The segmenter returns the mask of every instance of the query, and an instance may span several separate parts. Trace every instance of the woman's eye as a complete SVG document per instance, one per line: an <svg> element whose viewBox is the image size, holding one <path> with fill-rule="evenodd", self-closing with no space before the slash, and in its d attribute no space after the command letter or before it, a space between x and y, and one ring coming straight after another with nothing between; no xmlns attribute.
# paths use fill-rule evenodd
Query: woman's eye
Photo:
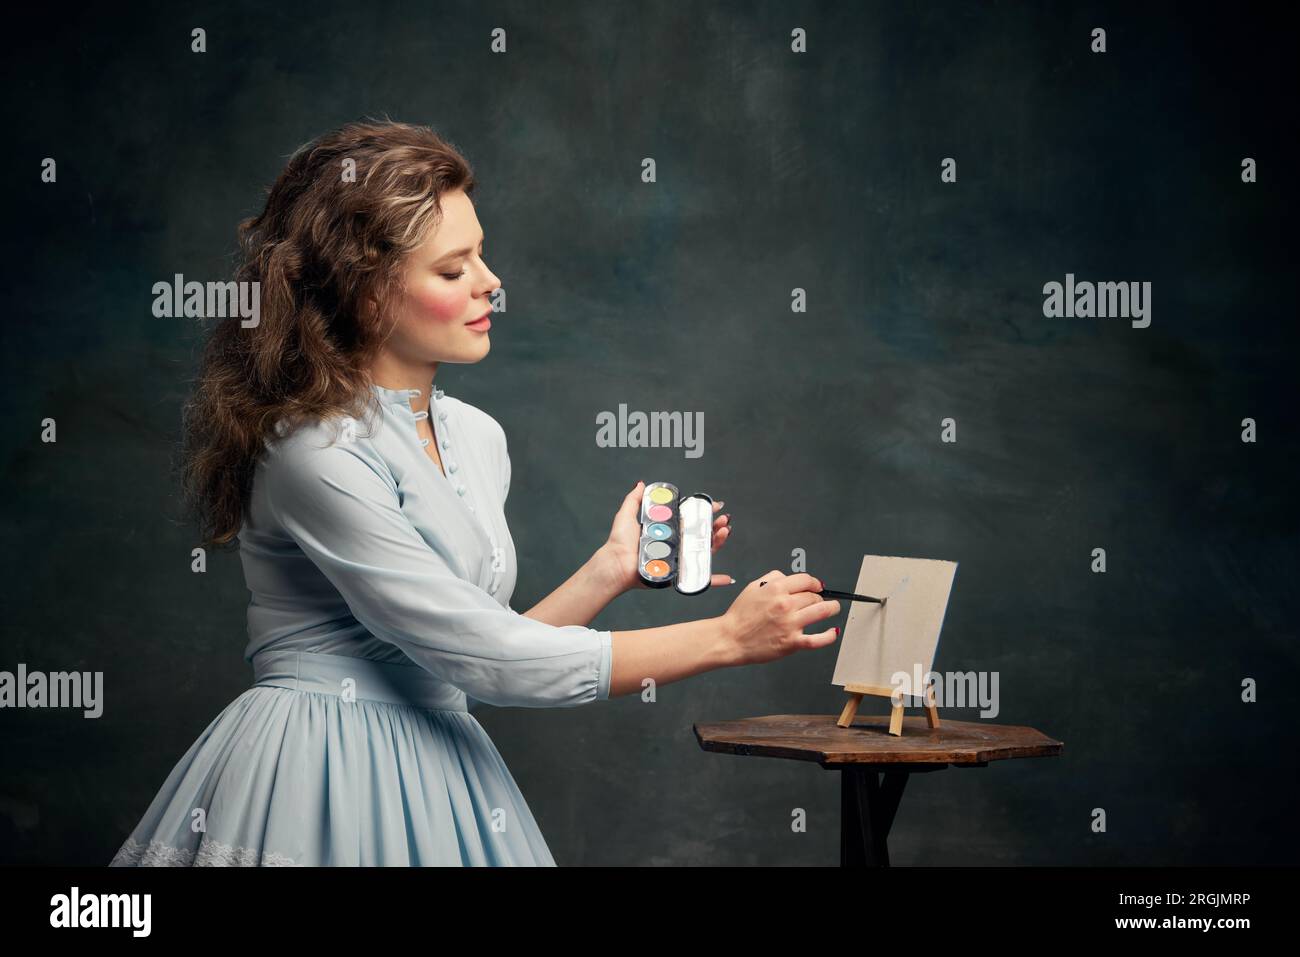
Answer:
<svg viewBox="0 0 1300 957"><path fill-rule="evenodd" d="M465 271L463 269L461 272L452 274L446 273L442 274L443 278L450 280L456 280L463 277L465 275Z"/></svg>

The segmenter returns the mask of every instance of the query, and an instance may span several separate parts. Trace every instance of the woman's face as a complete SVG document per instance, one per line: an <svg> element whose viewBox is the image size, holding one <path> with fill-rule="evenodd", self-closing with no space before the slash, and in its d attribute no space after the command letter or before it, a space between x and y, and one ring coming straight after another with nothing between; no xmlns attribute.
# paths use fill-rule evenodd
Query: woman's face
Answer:
<svg viewBox="0 0 1300 957"><path fill-rule="evenodd" d="M398 317L386 348L400 363L426 365L437 362L474 363L485 357L490 349L489 334L490 318L480 322L492 309L487 296L502 285L482 258L484 237L470 197L461 189L441 196L442 220L407 258L404 275L405 289L396 306Z"/></svg>

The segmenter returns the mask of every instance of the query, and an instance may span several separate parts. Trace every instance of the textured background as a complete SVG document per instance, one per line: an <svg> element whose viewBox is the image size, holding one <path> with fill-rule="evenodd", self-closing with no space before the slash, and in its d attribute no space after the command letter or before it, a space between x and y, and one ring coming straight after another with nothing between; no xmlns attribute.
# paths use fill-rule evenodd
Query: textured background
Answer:
<svg viewBox="0 0 1300 957"><path fill-rule="evenodd" d="M5 603L0 669L105 671L106 713L1 711L0 862L106 864L192 740L252 679L242 656L246 594L236 553L212 554L206 576L189 571L195 531L180 519L175 475L181 407L197 364L198 329L150 314L154 281L228 276L236 229L298 145L348 120L373 115L433 125L475 164L488 259L510 297L483 363L440 369L439 386L495 415L508 432L514 472L508 511L522 566L513 606L524 610L566 578L605 537L616 505L639 477L723 497L738 529L717 564L743 583L806 548L810 572L850 589L864 552L960 561L936 668L1000 672L1001 723L1031 725L1065 742L1064 756L912 778L890 841L894 864L1189 864L1294 862L1296 640L1294 116L1282 91L1295 88L1293 39L1257 7L924 3L310 3L290 12L255 3L76 13L48 6L11 31L5 297L0 387ZM750 715L838 711L833 648L660 687L657 705L627 698L566 711L479 709L561 864L824 864L838 861L838 777L810 764L702 753L691 724ZM1042 283L1077 279L1152 281L1153 323L1042 317ZM597 448L595 414L629 409L703 411L705 451ZM690 600L670 591L625 596L592 624L624 630L722 613L731 597L721 588ZM1108 28L1109 53L1088 52L1092 27ZM43 157L60 161L57 186L38 181ZM506 27L510 52L490 54L489 32ZM208 30L208 53L189 53L191 27ZM1243 156L1258 159L1259 183L1239 181ZM809 31L809 53L789 52L794 26ZM939 442L941 418L957 419L958 443ZM808 290L808 314L790 313L792 288ZM958 183L939 182L944 156L958 159ZM791 809L808 810L808 834L790 832ZM58 420L58 444L38 440L45 416ZM1238 438L1245 416L1259 421L1257 445ZM1259 703L1240 702L1244 677L1259 681ZM1107 549L1108 573L1089 571L1092 548ZM658 183L639 181L645 156L658 161ZM1089 829L1095 807L1107 809L1108 832Z"/></svg>

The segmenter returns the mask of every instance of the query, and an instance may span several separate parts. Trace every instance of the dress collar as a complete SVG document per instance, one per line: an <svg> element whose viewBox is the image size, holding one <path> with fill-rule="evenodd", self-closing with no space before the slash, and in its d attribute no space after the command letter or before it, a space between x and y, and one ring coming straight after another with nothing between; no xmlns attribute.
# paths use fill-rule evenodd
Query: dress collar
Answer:
<svg viewBox="0 0 1300 957"><path fill-rule="evenodd" d="M414 389L392 389L372 384L372 390L385 405L400 405L410 410L412 398L418 398L422 395L424 390ZM434 386L431 382L429 387L432 391L432 399L435 401L440 399L445 395L444 391Z"/></svg>

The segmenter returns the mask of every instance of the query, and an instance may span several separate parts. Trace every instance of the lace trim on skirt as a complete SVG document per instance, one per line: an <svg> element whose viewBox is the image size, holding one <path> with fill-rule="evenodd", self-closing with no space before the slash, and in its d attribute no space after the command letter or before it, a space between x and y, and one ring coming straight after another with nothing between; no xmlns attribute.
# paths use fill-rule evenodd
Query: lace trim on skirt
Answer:
<svg viewBox="0 0 1300 957"><path fill-rule="evenodd" d="M108 866L297 866L291 857L277 853L261 852L256 849L235 846L211 840L205 835L196 850L174 847L155 840L143 843L128 838Z"/></svg>

